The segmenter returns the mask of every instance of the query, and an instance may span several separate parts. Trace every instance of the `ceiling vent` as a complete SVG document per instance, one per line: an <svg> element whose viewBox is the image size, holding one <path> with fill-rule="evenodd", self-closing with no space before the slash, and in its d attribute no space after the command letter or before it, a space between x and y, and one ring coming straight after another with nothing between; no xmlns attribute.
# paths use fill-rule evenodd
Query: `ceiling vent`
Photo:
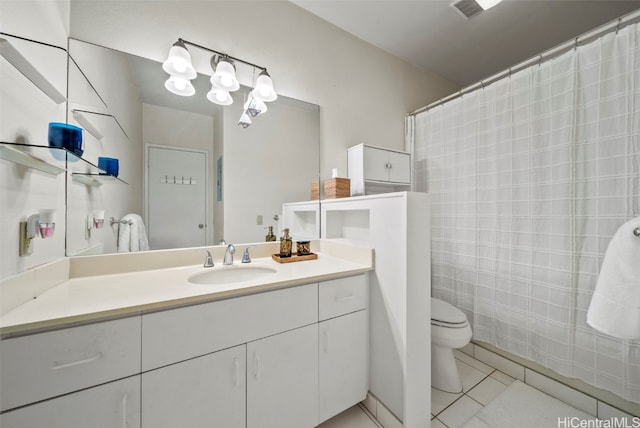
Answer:
<svg viewBox="0 0 640 428"><path fill-rule="evenodd" d="M451 7L459 13L466 19L468 19L483 11L484 10L479 3L475 0L459 0L451 4Z"/></svg>

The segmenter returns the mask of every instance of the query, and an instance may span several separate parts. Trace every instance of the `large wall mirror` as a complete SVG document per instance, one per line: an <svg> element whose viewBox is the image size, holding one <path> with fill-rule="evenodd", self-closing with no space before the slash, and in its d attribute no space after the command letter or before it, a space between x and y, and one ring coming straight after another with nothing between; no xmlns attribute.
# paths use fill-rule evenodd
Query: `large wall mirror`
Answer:
<svg viewBox="0 0 640 428"><path fill-rule="evenodd" d="M144 220L151 250L218 244L223 238L226 242L243 243L264 241L268 226L273 226L277 235L283 203L309 200L311 183L318 180L320 152L319 106L282 96L268 105L268 112L252 119L252 125L245 129L237 125L249 87L233 93L234 103L224 108L208 101L206 95L210 88L209 75L199 75L193 82L197 94L188 98L169 93L163 86L167 76L158 62L70 38L68 122L85 128L85 159L98 165L98 157L118 158L119 163L118 178L80 174L67 181L67 255L82 255L123 251L119 233L120 223L110 224L110 217L119 220L131 213L140 214ZM105 219L103 227L97 228L94 219L102 214Z"/></svg>

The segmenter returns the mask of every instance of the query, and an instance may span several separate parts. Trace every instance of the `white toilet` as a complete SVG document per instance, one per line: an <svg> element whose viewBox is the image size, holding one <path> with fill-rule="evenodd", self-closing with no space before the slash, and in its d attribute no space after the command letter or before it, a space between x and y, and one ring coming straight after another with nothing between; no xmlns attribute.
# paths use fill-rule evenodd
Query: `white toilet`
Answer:
<svg viewBox="0 0 640 428"><path fill-rule="evenodd" d="M431 298L431 386L446 392L457 393L462 392L462 384L455 361L453 349L462 348L470 342L472 335L472 330L464 313L452 305L442 300L435 298Z"/></svg>

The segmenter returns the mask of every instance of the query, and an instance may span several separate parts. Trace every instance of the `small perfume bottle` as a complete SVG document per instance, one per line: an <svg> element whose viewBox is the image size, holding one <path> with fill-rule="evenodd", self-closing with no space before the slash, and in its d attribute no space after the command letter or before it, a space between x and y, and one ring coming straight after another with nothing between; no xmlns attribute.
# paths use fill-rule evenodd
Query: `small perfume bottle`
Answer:
<svg viewBox="0 0 640 428"><path fill-rule="evenodd" d="M268 233L265 238L265 242L274 242L276 241L276 237L273 232L273 226L268 226Z"/></svg>
<svg viewBox="0 0 640 428"><path fill-rule="evenodd" d="M292 240L290 236L289 235L289 230L290 229L286 228L283 231L283 236L281 237L280 246L280 257L282 258L291 257L292 249Z"/></svg>

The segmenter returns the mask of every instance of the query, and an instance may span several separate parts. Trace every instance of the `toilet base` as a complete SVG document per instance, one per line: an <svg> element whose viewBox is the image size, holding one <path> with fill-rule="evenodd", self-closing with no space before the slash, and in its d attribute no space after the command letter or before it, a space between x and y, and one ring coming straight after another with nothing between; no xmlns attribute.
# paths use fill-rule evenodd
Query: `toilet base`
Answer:
<svg viewBox="0 0 640 428"><path fill-rule="evenodd" d="M459 393L463 391L462 383L458 371L453 351L453 348L434 346L432 343L431 356L431 386L443 391L451 393Z"/></svg>

